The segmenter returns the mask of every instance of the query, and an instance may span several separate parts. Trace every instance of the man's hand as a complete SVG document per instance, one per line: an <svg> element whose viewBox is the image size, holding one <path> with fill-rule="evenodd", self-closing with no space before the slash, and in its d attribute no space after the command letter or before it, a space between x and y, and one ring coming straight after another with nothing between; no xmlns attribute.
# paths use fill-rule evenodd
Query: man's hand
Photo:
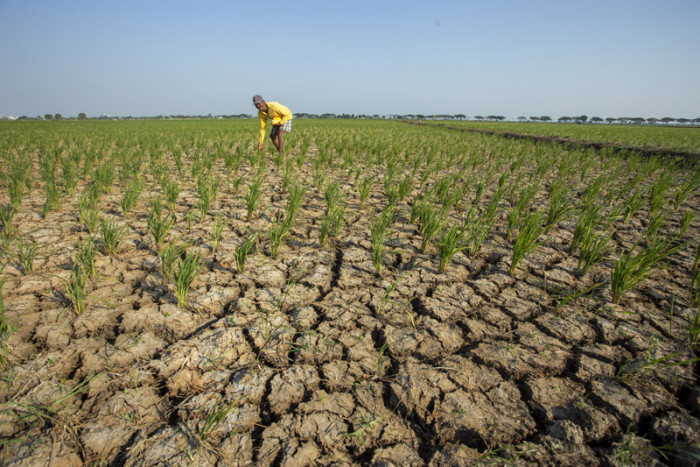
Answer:
<svg viewBox="0 0 700 467"><path fill-rule="evenodd" d="M260 142L259 141L258 150L262 150L263 148L263 144L264 143Z"/></svg>

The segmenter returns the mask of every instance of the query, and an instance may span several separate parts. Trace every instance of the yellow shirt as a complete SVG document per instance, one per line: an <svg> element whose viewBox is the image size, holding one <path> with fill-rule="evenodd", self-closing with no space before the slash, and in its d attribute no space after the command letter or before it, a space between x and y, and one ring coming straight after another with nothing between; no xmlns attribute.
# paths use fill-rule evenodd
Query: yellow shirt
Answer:
<svg viewBox="0 0 700 467"><path fill-rule="evenodd" d="M264 143L266 125L269 118L272 118L272 125L281 125L292 119L293 116L289 108L277 102L267 102L267 113L260 110L258 112L258 117L260 121L260 136L259 141Z"/></svg>

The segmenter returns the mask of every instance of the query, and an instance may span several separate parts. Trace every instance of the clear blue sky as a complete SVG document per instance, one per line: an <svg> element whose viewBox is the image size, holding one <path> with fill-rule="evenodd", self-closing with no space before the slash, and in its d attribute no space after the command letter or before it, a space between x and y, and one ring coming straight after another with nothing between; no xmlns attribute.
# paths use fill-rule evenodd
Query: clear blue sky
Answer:
<svg viewBox="0 0 700 467"><path fill-rule="evenodd" d="M677 117L700 118L700 0L603 0L355 1L202 1L0 0L0 115L35 116L47 113L132 116L255 113L250 98L256 93L289 106L293 112L375 114L446 114L524 116Z"/></svg>

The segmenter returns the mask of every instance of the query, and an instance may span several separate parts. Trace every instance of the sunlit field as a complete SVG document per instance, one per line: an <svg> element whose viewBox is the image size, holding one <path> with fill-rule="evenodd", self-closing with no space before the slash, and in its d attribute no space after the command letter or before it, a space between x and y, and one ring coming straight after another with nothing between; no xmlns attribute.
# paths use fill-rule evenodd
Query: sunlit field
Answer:
<svg viewBox="0 0 700 467"><path fill-rule="evenodd" d="M658 124L654 125L625 125L601 123L589 124L498 122L451 121L449 122L430 122L434 124L441 124L453 127L462 127L486 130L502 133L511 133L527 135L545 136L583 142L612 144L628 148L689 152L700 155L700 127L695 126L671 125Z"/></svg>
<svg viewBox="0 0 700 467"><path fill-rule="evenodd" d="M700 327L700 169L686 159L651 156L643 148L700 153L700 129L627 126L447 122L419 125L387 120L296 120L281 155L267 141L264 151L257 151L258 120L196 120L0 122L0 265L0 462L4 465L83 464L306 465L392 463L399 465L549 464L588 465L626 463L692 465L700 438L698 371ZM462 127L561 137L573 141L614 143L627 149L619 151L461 131Z"/></svg>

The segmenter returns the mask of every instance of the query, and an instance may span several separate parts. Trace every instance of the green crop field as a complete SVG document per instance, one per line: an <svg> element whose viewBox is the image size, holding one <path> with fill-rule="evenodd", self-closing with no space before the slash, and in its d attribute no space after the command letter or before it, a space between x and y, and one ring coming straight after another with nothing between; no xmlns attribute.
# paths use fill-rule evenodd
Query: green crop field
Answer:
<svg viewBox="0 0 700 467"><path fill-rule="evenodd" d="M451 121L449 122L428 122L433 124L459 128L465 128L491 131L499 133L509 133L525 135L543 136L566 139L572 141L611 144L629 148L686 152L700 154L700 127L667 126L659 125L626 125L592 124L535 123Z"/></svg>
<svg viewBox="0 0 700 467"><path fill-rule="evenodd" d="M42 464L53 458L65 464L286 464L300 461L289 453L302 453L319 465L393 461L408 465L540 464L693 463L700 437L698 366L700 337L700 169L681 158L652 156L642 148L700 152L699 128L453 122L419 125L387 120L295 120L283 153L257 149L258 123L256 119L192 120L0 122L0 464ZM547 136L641 149L618 151L464 131L460 127Z"/></svg>

